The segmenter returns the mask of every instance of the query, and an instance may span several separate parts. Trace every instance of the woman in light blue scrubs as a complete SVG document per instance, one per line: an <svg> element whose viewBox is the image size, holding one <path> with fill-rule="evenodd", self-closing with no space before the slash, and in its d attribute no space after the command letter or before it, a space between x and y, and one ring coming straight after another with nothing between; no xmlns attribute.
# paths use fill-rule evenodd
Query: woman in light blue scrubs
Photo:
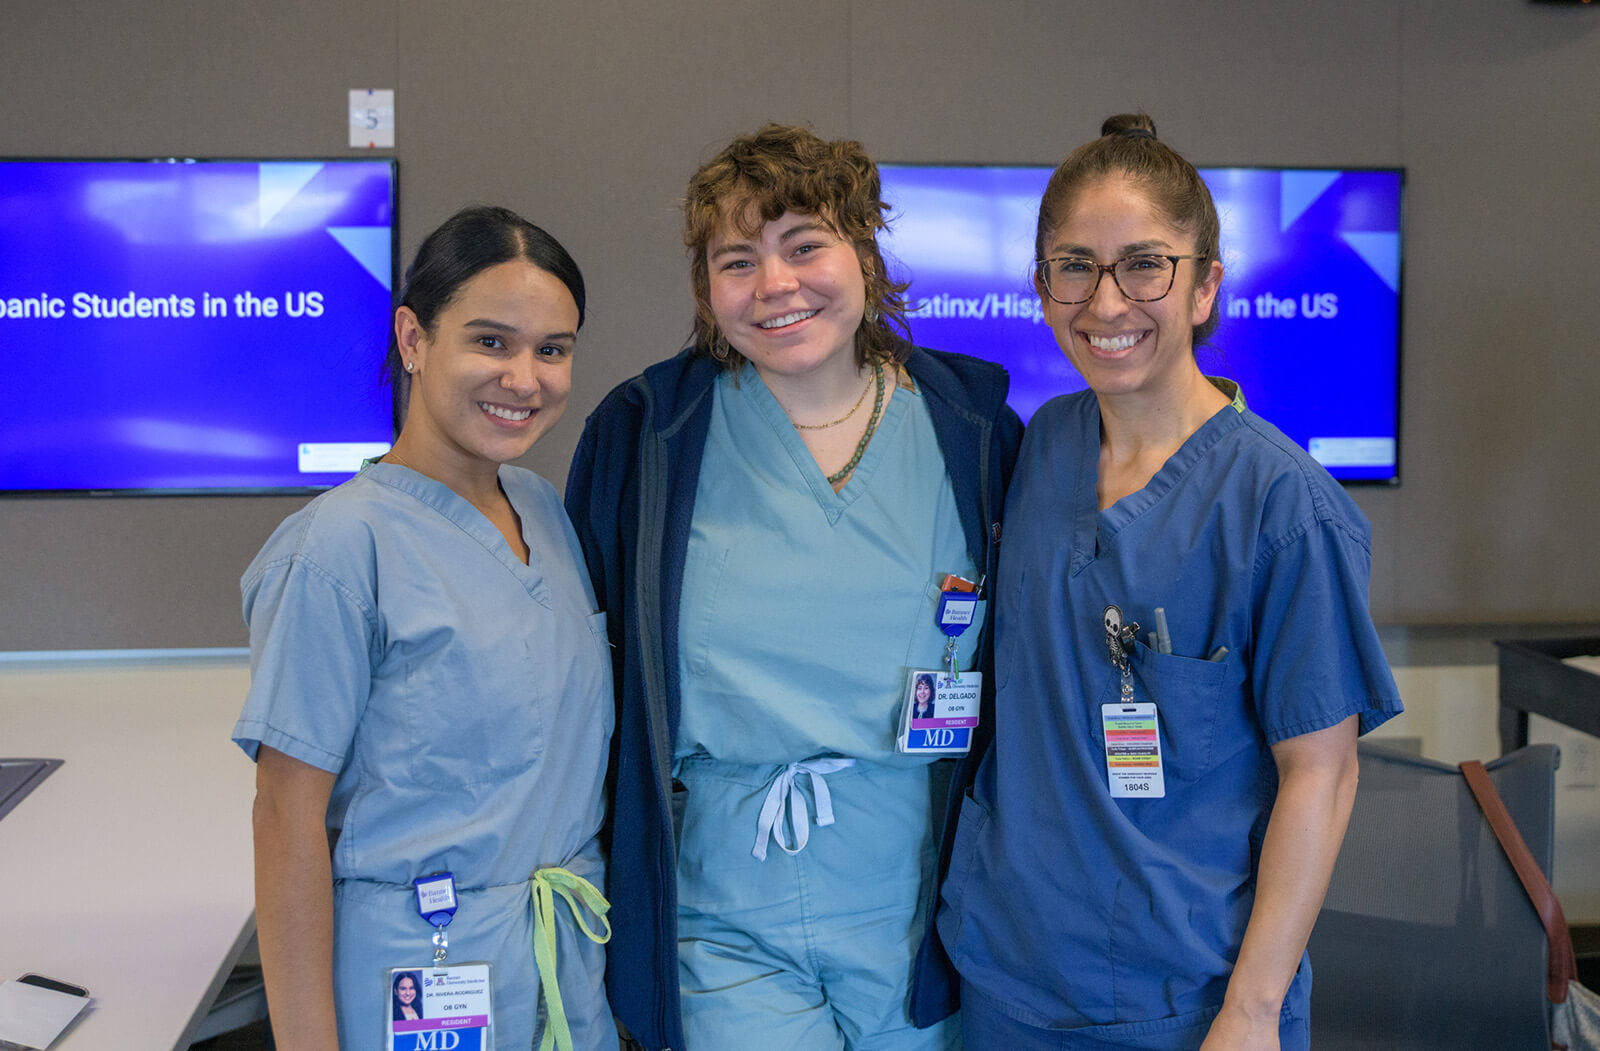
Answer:
<svg viewBox="0 0 1600 1051"><path fill-rule="evenodd" d="M909 987L915 958L937 952L929 933L946 763L896 749L913 670L943 667L947 642L935 618L946 573L976 582L991 571L1000 502L1020 434L1002 368L982 361L915 348L903 339L904 287L889 278L875 235L886 226L877 170L856 142L822 140L807 129L772 125L736 139L692 177L685 205L697 313L694 346L615 390L590 418L569 478L568 503L617 646L620 718L610 874L618 927L608 984L620 1018L649 1049L948 1049L959 1041L946 986L917 1001ZM980 610L955 659L968 674L986 665L987 635Z"/></svg>
<svg viewBox="0 0 1600 1051"><path fill-rule="evenodd" d="M1058 343L1090 389L1048 402L1030 422L1007 502L998 580L996 737L962 806L937 929L962 978L962 1013L967 1049L1305 1049L1311 972L1305 952L1357 789L1356 737L1401 711L1398 695L1367 608L1371 530L1354 503L1312 458L1248 409L1238 385L1200 373L1193 347L1213 330L1222 271L1216 209L1195 168L1159 140L1147 116L1110 118L1101 137L1073 152L1049 180L1038 218L1036 287Z"/></svg>
<svg viewBox="0 0 1600 1051"><path fill-rule="evenodd" d="M578 267L551 235L504 209L479 207L461 211L423 241L396 309L389 369L407 412L392 451L282 523L245 573L242 583L252 654L252 686L233 737L258 763L254 821L258 933L274 1032L278 1048L380 1048L393 1010L389 968L432 968L434 927L420 915L412 880L445 870L453 874L459 906L446 930L449 963L492 962L493 1031L496 1048L616 1049L619 1043L604 991L604 873L597 837L604 817L603 786L613 720L604 628L573 533L552 485L509 464L556 423L565 407L586 295ZM535 941L555 944L555 954L536 961ZM559 895L573 908L535 909Z"/></svg>

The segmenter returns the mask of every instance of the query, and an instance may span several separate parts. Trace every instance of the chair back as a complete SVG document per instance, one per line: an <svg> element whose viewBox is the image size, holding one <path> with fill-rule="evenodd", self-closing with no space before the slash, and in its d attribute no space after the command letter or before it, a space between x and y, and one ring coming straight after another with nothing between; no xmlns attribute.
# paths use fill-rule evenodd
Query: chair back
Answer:
<svg viewBox="0 0 1600 1051"><path fill-rule="evenodd" d="M1313 969L1311 1034L1317 1051L1467 1051L1471 1049L1549 1051L1545 935L1537 914L1457 767L1360 743L1360 784L1348 831L1309 948ZM1554 829L1554 775L1559 753L1553 745L1531 745L1485 765L1542 871L1551 873Z"/></svg>

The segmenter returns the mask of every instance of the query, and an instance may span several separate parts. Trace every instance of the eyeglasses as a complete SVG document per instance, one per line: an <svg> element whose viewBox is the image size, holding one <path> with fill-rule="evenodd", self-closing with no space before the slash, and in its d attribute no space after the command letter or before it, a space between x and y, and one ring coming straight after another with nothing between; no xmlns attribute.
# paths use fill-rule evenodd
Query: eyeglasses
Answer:
<svg viewBox="0 0 1600 1051"><path fill-rule="evenodd" d="M1175 255L1137 254L1122 258L1111 264L1101 264L1085 257L1062 257L1036 260L1037 271L1047 293L1053 301L1065 305L1086 303L1094 297L1104 274L1111 273L1117 287L1129 301L1144 303L1158 301L1168 295L1174 285L1177 262L1184 259L1205 259L1205 254Z"/></svg>

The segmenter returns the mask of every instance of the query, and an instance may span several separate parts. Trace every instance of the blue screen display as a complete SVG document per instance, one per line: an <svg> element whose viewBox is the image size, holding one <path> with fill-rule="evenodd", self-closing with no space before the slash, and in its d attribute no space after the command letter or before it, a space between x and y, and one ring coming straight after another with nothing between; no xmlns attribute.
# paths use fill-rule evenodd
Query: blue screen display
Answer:
<svg viewBox="0 0 1600 1051"><path fill-rule="evenodd" d="M1197 356L1203 371L1237 380L1251 408L1306 448L1339 480L1388 483L1397 480L1402 171L1214 168L1200 170L1218 206L1225 274L1218 303L1221 326ZM912 335L921 345L971 354L1004 364L1012 374L1011 404L1026 419L1047 399L1085 386L1056 344L1030 280L1038 206L1052 167L885 165L879 166L893 219L880 244L913 283L907 297Z"/></svg>
<svg viewBox="0 0 1600 1051"><path fill-rule="evenodd" d="M9 365L0 399L0 492L191 492L301 490L327 488L349 478L364 457L385 451L391 436L389 395L378 381L388 338L394 259L395 165L389 160L353 161L0 161L0 346Z"/></svg>

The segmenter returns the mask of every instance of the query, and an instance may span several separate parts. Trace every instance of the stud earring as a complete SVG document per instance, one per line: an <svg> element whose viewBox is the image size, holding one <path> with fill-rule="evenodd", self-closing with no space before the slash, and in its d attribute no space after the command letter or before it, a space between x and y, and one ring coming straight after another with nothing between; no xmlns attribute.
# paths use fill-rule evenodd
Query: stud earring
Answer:
<svg viewBox="0 0 1600 1051"><path fill-rule="evenodd" d="M414 373L415 369L415 365L414 361L407 361L404 366L407 373Z"/></svg>

